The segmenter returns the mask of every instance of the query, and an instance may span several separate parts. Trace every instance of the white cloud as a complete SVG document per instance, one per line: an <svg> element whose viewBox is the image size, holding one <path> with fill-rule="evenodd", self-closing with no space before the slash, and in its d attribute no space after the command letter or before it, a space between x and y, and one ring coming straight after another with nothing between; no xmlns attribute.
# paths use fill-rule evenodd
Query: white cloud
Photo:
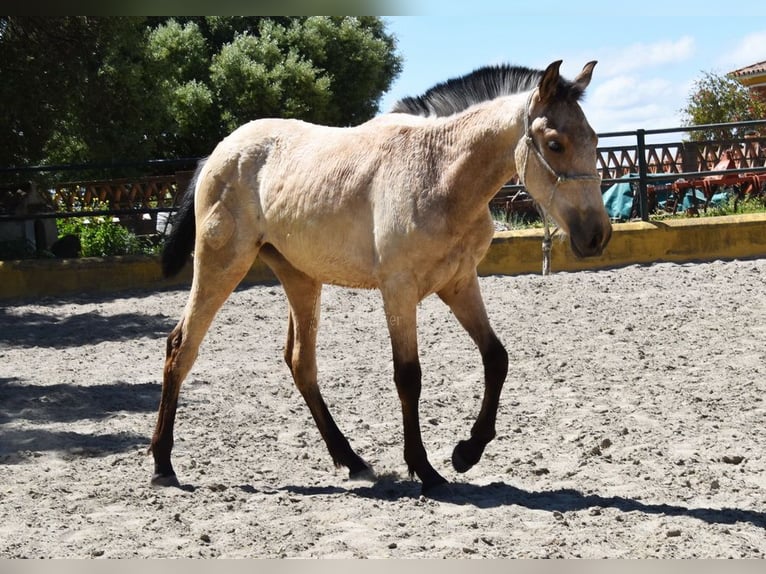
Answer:
<svg viewBox="0 0 766 574"><path fill-rule="evenodd" d="M720 66L727 72L766 60L766 30L746 35L735 45L723 52L716 62Z"/></svg>
<svg viewBox="0 0 766 574"><path fill-rule="evenodd" d="M652 77L643 78L637 75L620 75L592 85L583 106L585 113L596 132L631 131L641 128L648 129L679 126L680 121L678 111L682 106L685 96L686 86L667 79Z"/></svg>
<svg viewBox="0 0 766 574"><path fill-rule="evenodd" d="M646 100L654 100L662 97L674 91L674 86L670 81L659 78L652 78L642 79L636 76L626 75L621 75L609 79L592 87L587 100L595 106L616 109L620 109L637 106Z"/></svg>
<svg viewBox="0 0 766 574"><path fill-rule="evenodd" d="M629 46L615 50L604 58L602 69L606 75L618 75L633 71L686 61L692 57L695 51L695 39L690 36L684 36L676 40L661 41L652 43L635 43Z"/></svg>
<svg viewBox="0 0 766 574"><path fill-rule="evenodd" d="M599 54L598 72L587 92L583 107L589 121L598 133L677 127L681 124L680 109L684 106L689 88L689 80L684 77L684 68L696 56L697 46L692 36L686 35L677 39L645 43L634 43L625 47L606 49ZM603 140L600 145L616 145L614 141ZM666 137L678 139L678 134Z"/></svg>
<svg viewBox="0 0 766 574"><path fill-rule="evenodd" d="M586 111L589 121L597 133L629 131L634 131L640 128L648 129L680 127L680 116L666 106L659 103L645 102L641 106L625 109L594 108ZM609 140L602 139L599 145L612 145ZM669 137L678 139L678 135Z"/></svg>

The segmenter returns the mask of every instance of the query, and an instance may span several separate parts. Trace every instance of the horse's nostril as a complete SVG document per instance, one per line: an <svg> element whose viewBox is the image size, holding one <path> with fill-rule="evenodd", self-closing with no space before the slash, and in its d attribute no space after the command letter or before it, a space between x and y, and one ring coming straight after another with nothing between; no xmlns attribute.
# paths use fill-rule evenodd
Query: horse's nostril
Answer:
<svg viewBox="0 0 766 574"><path fill-rule="evenodd" d="M587 257L597 256L602 253L611 235L611 228L606 228L598 227L593 229L590 236L585 236L577 251L580 256Z"/></svg>

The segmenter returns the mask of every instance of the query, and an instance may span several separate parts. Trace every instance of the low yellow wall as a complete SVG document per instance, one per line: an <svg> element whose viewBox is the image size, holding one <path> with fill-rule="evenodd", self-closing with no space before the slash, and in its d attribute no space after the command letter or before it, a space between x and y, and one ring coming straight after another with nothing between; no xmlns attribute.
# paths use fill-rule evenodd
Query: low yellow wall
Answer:
<svg viewBox="0 0 766 574"><path fill-rule="evenodd" d="M766 213L704 218L675 219L659 222L634 222L614 225L614 232L610 243L602 256L588 259L575 259L566 241L553 240L551 272L617 267L638 263L665 261L679 262L766 257ZM189 285L191 274L191 264L178 276L170 280L162 278L158 257L110 257L52 260L0 261L0 301L89 293L109 293L129 289L156 289ZM478 271L482 275L511 275L542 272L542 229L498 232ZM259 259L244 281L250 283L274 281L274 276Z"/></svg>
<svg viewBox="0 0 766 574"><path fill-rule="evenodd" d="M150 256L125 256L121 257L63 259L46 259L11 261L0 261L0 301L18 299L30 299L48 296L56 296L86 293L108 293L131 289L157 289L189 286L193 269L189 263L179 275L170 279L163 278L159 258ZM271 271L258 259L244 280L249 283L256 283L276 280Z"/></svg>
<svg viewBox="0 0 766 574"><path fill-rule="evenodd" d="M602 256L594 258L578 259L573 255L566 240L557 241L555 236L552 244L551 272L618 267L638 263L708 261L719 259L738 259L766 257L766 213L751 214L702 218L690 218L648 222L640 221L613 225L614 231L610 242ZM478 269L481 275L504 274L542 273L542 229L497 233L490 249Z"/></svg>

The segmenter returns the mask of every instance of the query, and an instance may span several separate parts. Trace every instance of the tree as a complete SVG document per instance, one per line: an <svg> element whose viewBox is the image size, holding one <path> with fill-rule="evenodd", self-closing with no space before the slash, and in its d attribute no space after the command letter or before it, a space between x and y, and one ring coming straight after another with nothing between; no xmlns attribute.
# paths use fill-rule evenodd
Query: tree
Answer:
<svg viewBox="0 0 766 574"><path fill-rule="evenodd" d="M69 87L65 108L59 111L53 119L51 136L43 149L43 161L50 163L104 163L136 159L149 159L160 152L155 138L151 137L162 126L162 102L153 97L151 88L153 79L147 77L144 54L145 28L142 18L87 18L83 28L81 49L75 52L74 58L77 65L67 80ZM69 40L64 38L57 41L55 47ZM59 88L56 84L49 87L54 91Z"/></svg>
<svg viewBox="0 0 766 574"><path fill-rule="evenodd" d="M395 40L385 30L382 20L376 17L76 17L45 18L0 16L0 97L5 111L0 117L0 165L108 162L208 155L217 141L244 122L261 117L290 117L334 125L353 125L375 115L380 98L401 70L401 58L395 52Z"/></svg>
<svg viewBox="0 0 766 574"><path fill-rule="evenodd" d="M695 82L693 90L688 98L686 107L681 110L683 116L684 126L694 126L762 119L766 116L766 104L753 97L747 88L729 76L724 76L709 72L703 72L703 76ZM692 140L698 141L714 139L730 139L741 135L738 129L716 128L717 129L697 130L690 132Z"/></svg>
<svg viewBox="0 0 766 574"><path fill-rule="evenodd" d="M211 67L211 82L219 97L223 112L222 116L228 132L251 119L261 117L277 117L300 118L315 122L328 123L326 110L333 95L331 88L331 79L300 52L296 46L289 44L285 28L264 19L259 27L258 35L253 35L248 32L236 35L232 42L225 45L213 59Z"/></svg>
<svg viewBox="0 0 766 574"><path fill-rule="evenodd" d="M292 25L287 31L289 45L293 45L330 79L332 92L336 96L327 103L326 121L334 125L355 125L373 116L378 110L379 95L385 92L401 69L401 59L395 56L393 39L386 34L383 23L379 18L371 17L348 18L340 17L310 17Z"/></svg>
<svg viewBox="0 0 766 574"><path fill-rule="evenodd" d="M159 118L157 105L146 95L143 56L144 22L142 18L42 17L2 17L0 28L0 96L4 109L0 119L0 165L21 165L39 163L72 163L110 161L116 158L144 159L156 152L146 135L155 129Z"/></svg>
<svg viewBox="0 0 766 574"><path fill-rule="evenodd" d="M151 29L148 34L146 46L147 66L147 75L154 79L155 97L164 104L162 125L153 134L159 148L165 157L185 157L201 155L214 146L220 135L219 110L214 92L209 84L209 71L212 47L197 23L191 20L183 24L172 19Z"/></svg>

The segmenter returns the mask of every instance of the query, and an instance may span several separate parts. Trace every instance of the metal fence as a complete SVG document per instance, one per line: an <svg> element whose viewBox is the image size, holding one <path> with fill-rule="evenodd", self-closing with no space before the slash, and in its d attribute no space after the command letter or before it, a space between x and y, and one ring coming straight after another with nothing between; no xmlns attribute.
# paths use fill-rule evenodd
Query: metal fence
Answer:
<svg viewBox="0 0 766 574"><path fill-rule="evenodd" d="M698 182L704 188L708 201L712 188L706 184L720 185L733 184L739 181L741 175L751 175L757 178L766 176L766 138L760 135L758 129L766 127L766 120L721 124L711 124L691 127L647 130L641 129L629 132L613 132L601 134L600 140L619 137L634 137L636 144L627 148L635 151L636 162L626 167L636 175L641 220L648 221L650 209L650 192L653 186L671 184L671 189L677 193L687 189L687 182ZM699 141L681 141L680 134L688 133L735 130L742 135L730 138ZM651 143L647 141L650 136L679 134L679 142ZM610 165L602 167L602 183L609 186L617 181L617 174L608 172ZM600 148L600 157L617 149L626 149L622 146L615 148ZM761 183L759 179L754 179L760 189ZM677 185L680 179L683 185Z"/></svg>
<svg viewBox="0 0 766 574"><path fill-rule="evenodd" d="M163 231L161 224L176 207L177 202L192 176L198 158L177 159L127 163L33 166L18 168L0 168L0 243L28 245L34 251L46 250L56 241L58 233L55 219L100 217L109 218L137 235L154 236Z"/></svg>

